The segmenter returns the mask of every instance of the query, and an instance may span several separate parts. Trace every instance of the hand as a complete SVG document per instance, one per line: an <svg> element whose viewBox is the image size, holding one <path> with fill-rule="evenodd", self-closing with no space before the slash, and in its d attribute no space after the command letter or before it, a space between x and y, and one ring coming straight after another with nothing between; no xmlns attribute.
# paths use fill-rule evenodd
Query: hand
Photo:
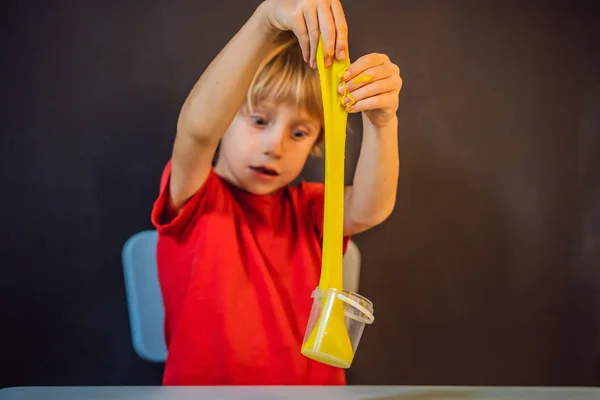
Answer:
<svg viewBox="0 0 600 400"><path fill-rule="evenodd" d="M349 66L338 89L341 95L341 101L350 113L363 112L373 125L379 128L384 126L396 117L396 113L399 106L399 95L402 85L399 67L390 61L388 55L372 53L359 58ZM344 81L346 87L344 92Z"/></svg>
<svg viewBox="0 0 600 400"><path fill-rule="evenodd" d="M322 35L326 54L325 61L325 66L331 66L331 57L335 54L337 58L341 60L345 58L347 53L347 24L340 0L266 0L263 4L267 5L267 20L270 28L282 31L293 31L297 37L303 53L304 60L309 63L312 68L316 70L316 53L320 34Z"/></svg>

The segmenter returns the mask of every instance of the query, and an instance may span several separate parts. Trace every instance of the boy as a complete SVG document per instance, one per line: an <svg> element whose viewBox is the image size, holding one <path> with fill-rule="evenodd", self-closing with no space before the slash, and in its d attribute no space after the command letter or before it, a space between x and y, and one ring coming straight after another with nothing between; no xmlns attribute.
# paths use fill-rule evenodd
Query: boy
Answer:
<svg viewBox="0 0 600 400"><path fill-rule="evenodd" d="M347 50L345 17L339 0L266 0L206 69L186 100L180 113L172 156L163 173L160 193L151 215L159 234L157 258L165 311L165 333L169 352L163 380L164 385L345 385L345 371L315 362L299 353L311 306L310 295L319 282L323 217L323 184L304 182L294 188L288 185L299 175L309 155L316 152L323 136L323 114L315 55L319 35L323 35L329 67L333 55L343 60ZM353 185L345 189L344 239L382 223L394 209L399 167L396 114L401 83L399 70L385 55L371 54L354 61L344 78L355 104L348 98L340 99L352 113L363 112L363 141ZM211 162L219 148L215 165Z"/></svg>

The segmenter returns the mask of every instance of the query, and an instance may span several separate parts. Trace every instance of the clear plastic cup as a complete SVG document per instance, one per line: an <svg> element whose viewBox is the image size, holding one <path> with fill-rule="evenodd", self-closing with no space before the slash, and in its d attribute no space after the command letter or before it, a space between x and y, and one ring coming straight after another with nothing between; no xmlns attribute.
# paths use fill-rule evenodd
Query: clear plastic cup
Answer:
<svg viewBox="0 0 600 400"><path fill-rule="evenodd" d="M330 289L323 290L317 288L312 292L313 303L307 327L301 352L309 358L330 365L341 368L349 368L352 362L366 324L372 324L374 319L372 302L359 294L344 290Z"/></svg>

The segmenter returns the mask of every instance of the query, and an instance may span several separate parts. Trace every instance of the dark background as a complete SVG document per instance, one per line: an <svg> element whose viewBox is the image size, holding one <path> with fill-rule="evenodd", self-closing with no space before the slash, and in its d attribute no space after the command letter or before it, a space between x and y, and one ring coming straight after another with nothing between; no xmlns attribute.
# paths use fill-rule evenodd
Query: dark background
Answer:
<svg viewBox="0 0 600 400"><path fill-rule="evenodd" d="M600 54L599 1L511 1L345 0L353 59L368 52L385 52L401 66L404 83L399 114L402 167L397 208L387 223L355 238L363 253L361 292L375 302L377 321L366 330L348 381L353 384L600 385ZM20 385L92 385L159 384L163 366L145 363L134 354L130 339L120 253L124 241L134 232L151 227L148 215L157 193L160 173L170 154L178 112L190 88L210 61L248 17L258 1L226 0L26 1L3 2L1 19L2 79L0 237L0 387ZM359 119L352 118L356 130L348 144L348 180L354 166L361 139ZM312 161L302 178L322 180L322 163Z"/></svg>

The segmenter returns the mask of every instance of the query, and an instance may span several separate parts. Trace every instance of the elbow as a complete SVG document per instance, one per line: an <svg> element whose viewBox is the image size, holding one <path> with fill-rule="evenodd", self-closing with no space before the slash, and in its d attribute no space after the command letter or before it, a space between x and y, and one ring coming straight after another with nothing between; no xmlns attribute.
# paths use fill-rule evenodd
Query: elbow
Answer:
<svg viewBox="0 0 600 400"><path fill-rule="evenodd" d="M358 215L354 213L350 213L348 216L347 223L346 236L351 236L366 231L383 223L389 218L393 211L395 202L390 206L381 207L371 213L362 215Z"/></svg>
<svg viewBox="0 0 600 400"><path fill-rule="evenodd" d="M198 95L190 97L186 100L180 111L177 122L177 132L188 135L197 140L202 141L214 141L215 137L220 138L226 129L227 125L221 115L215 112L211 108L211 104L203 98Z"/></svg>
<svg viewBox="0 0 600 400"><path fill-rule="evenodd" d="M221 138L221 136L214 133L218 132L217 127L217 123L201 115L196 115L189 112L182 112L177 122L177 134L188 136L196 142L207 144L211 144Z"/></svg>
<svg viewBox="0 0 600 400"><path fill-rule="evenodd" d="M177 123L177 132L184 132L192 136L201 136L201 132L207 131L206 126L210 123L202 113L194 112L185 104L179 115Z"/></svg>
<svg viewBox="0 0 600 400"><path fill-rule="evenodd" d="M381 224L387 220L391 215L395 209L396 199L396 192L386 196L386 201L380 204L377 208L373 213L371 217L372 227L376 226Z"/></svg>
<svg viewBox="0 0 600 400"><path fill-rule="evenodd" d="M390 216L392 213L394 209L394 205L392 204L393 205L387 207L383 207L376 212L371 218L370 223L370 227L374 227L379 225L386 221Z"/></svg>

